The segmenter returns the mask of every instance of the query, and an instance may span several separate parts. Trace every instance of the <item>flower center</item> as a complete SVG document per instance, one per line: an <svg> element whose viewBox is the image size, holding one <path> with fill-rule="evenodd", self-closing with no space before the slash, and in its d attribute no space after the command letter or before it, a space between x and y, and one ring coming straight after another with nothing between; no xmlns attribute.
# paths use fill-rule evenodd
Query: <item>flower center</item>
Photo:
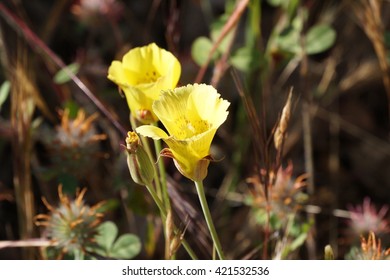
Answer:
<svg viewBox="0 0 390 280"><path fill-rule="evenodd" d="M155 70L157 69L151 69L153 70L149 70L139 76L137 80L137 84L141 84L154 83L162 76Z"/></svg>
<svg viewBox="0 0 390 280"><path fill-rule="evenodd" d="M180 139L184 139L189 138L202 133L210 129L211 126L207 121L203 120L189 120L185 117L183 117L177 120L176 119L176 124L179 129L178 131L178 135L174 135Z"/></svg>

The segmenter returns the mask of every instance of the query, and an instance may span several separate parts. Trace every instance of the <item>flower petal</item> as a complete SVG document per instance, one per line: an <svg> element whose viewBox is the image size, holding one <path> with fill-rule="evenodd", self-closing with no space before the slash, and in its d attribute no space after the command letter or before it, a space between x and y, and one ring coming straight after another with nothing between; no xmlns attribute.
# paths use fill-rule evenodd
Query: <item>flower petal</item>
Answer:
<svg viewBox="0 0 390 280"><path fill-rule="evenodd" d="M212 140L215 134L216 129L212 129L188 139L182 140L177 139L173 136L163 139L168 146L173 155L176 162L176 165L180 165L180 172L185 176L191 179L194 179L194 172L197 172L200 161L209 156L209 152Z"/></svg>
<svg viewBox="0 0 390 280"><path fill-rule="evenodd" d="M180 63L172 53L158 47L154 42L149 45L132 49L124 55L122 62L118 61L113 61L108 72L108 78L120 86L125 93L128 104L133 115L143 123L149 123L158 121L157 115L153 113L152 104L154 100L158 99L162 90L173 89L177 84L179 80L181 72L181 67ZM145 112L147 112L148 118L143 118Z"/></svg>
<svg viewBox="0 0 390 280"><path fill-rule="evenodd" d="M136 132L146 137L148 137L152 138L156 140L163 139L165 139L169 137L163 130L155 126L149 125L144 125L137 128L136 127Z"/></svg>
<svg viewBox="0 0 390 280"><path fill-rule="evenodd" d="M123 67L122 63L119 61L113 61L110 66L108 70L108 74L107 78L109 79L115 83L121 86L125 86L129 85L128 79L129 81L129 75L126 74L128 74Z"/></svg>
<svg viewBox="0 0 390 280"><path fill-rule="evenodd" d="M160 95L160 99L155 101L153 104L153 110L160 120L164 125L170 135L174 135L178 139L185 139L187 135L187 122L185 118L188 97L190 93L190 87L181 87L174 90L165 91Z"/></svg>
<svg viewBox="0 0 390 280"><path fill-rule="evenodd" d="M209 85L201 84L195 84L189 97L188 102L187 114L190 121L199 120L207 120L210 126L214 128L218 128L226 119L228 115L227 109L231 103L221 98L215 88Z"/></svg>

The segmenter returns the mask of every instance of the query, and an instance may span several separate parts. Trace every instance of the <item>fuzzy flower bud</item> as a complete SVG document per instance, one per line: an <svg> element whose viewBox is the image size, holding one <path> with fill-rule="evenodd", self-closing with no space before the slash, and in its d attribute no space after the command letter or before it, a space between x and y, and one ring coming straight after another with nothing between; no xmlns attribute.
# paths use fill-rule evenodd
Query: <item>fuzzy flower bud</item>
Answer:
<svg viewBox="0 0 390 280"><path fill-rule="evenodd" d="M135 183L142 185L147 185L151 183L154 177L154 167L152 162L148 155L142 146L139 139L138 135L134 132L129 132L126 139L127 161L130 174Z"/></svg>

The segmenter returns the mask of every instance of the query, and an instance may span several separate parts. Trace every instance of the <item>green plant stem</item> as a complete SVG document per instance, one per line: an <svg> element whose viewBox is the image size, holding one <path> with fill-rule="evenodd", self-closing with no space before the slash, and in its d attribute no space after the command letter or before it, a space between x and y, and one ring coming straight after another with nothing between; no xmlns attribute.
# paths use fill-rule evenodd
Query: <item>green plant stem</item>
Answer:
<svg viewBox="0 0 390 280"><path fill-rule="evenodd" d="M198 195L205 219L209 229L215 248L218 254L220 260L225 260L225 257L217 234L215 228L214 224L212 220L209 208L207 203L205 194L204 190L203 181L194 181Z"/></svg>
<svg viewBox="0 0 390 280"><path fill-rule="evenodd" d="M159 172L161 187L162 199L166 209L170 209L171 207L168 192L167 186L166 173L164 164L163 160L159 160L159 154L161 150L161 141L159 140L154 140L154 143L156 154L158 164Z"/></svg>
<svg viewBox="0 0 390 280"><path fill-rule="evenodd" d="M170 201L169 199L167 187L165 168L164 163L160 158L161 144L160 140L154 140L154 145L158 167L160 184L162 201L168 213L171 209ZM170 244L170 242L169 237L166 236L165 240L166 244L165 248L166 258L167 259L169 258ZM157 124L154 125L157 126Z"/></svg>
<svg viewBox="0 0 390 280"><path fill-rule="evenodd" d="M161 218L165 221L167 217L167 213L166 208L165 208L163 203L153 188L153 186L147 185L146 186L147 190L148 190L159 209L161 214ZM189 245L187 241L184 239L183 238L182 243L183 247L185 248L187 252L193 260L197 260L198 258L195 253Z"/></svg>

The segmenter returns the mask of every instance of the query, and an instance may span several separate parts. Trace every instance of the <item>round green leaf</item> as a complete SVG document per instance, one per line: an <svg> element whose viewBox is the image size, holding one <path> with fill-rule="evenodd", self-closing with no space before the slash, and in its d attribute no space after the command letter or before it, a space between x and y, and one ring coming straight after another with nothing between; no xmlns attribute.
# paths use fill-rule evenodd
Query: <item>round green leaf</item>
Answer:
<svg viewBox="0 0 390 280"><path fill-rule="evenodd" d="M131 259L135 257L140 252L141 248L141 244L140 240L136 235L130 234L125 234L121 236L120 236L116 242L115 243L111 251L110 256L111 257L118 259Z"/></svg>
<svg viewBox="0 0 390 280"><path fill-rule="evenodd" d="M279 50L290 53L295 54L299 53L301 51L301 47L299 43L299 30L296 30L298 29L291 25L282 30L282 31L276 39L276 43L278 47Z"/></svg>
<svg viewBox="0 0 390 280"><path fill-rule="evenodd" d="M101 255L107 256L109 255L113 246L114 240L116 239L118 232L117 226L112 222L111 221L107 221L103 223L98 227L98 233L95 238L100 247L105 251L105 252L106 253Z"/></svg>
<svg viewBox="0 0 390 280"><path fill-rule="evenodd" d="M246 47L245 47L238 49L231 57L229 61L230 61L231 65L242 71L246 72L257 68L260 64L260 53L256 50Z"/></svg>
<svg viewBox="0 0 390 280"><path fill-rule="evenodd" d="M192 57L196 63L200 66L204 65L207 61L207 59L212 48L212 43L208 38L204 37L199 37L193 43L191 51Z"/></svg>
<svg viewBox="0 0 390 280"><path fill-rule="evenodd" d="M335 41L336 37L336 33L334 29L328 25L322 24L311 27L306 35L305 46L306 53L310 55L320 53L325 51L332 47Z"/></svg>
<svg viewBox="0 0 390 280"><path fill-rule="evenodd" d="M63 84L71 80L71 76L70 76L69 72L75 75L78 73L80 66L80 64L76 63L72 63L58 71L54 77L54 82L57 84Z"/></svg>

